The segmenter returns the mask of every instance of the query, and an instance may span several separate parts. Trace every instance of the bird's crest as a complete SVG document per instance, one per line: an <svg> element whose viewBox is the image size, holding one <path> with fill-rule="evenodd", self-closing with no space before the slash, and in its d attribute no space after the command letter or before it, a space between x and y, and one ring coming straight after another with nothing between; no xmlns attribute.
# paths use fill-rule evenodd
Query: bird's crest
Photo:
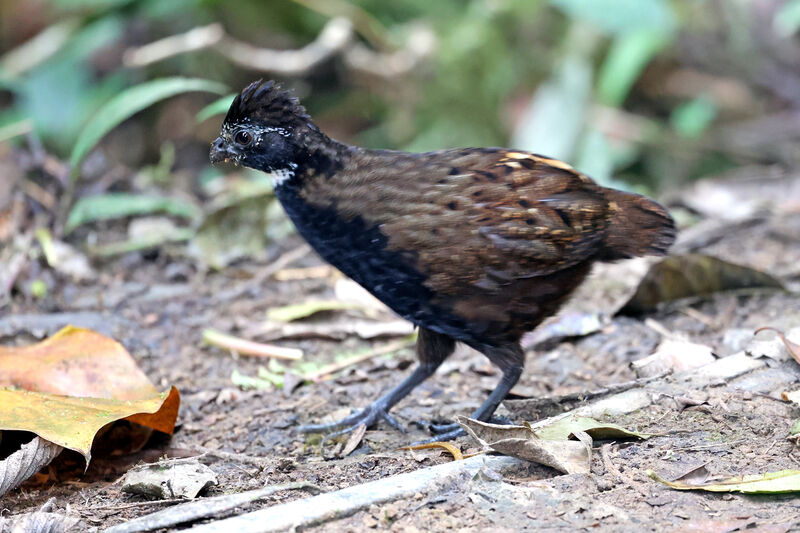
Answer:
<svg viewBox="0 0 800 533"><path fill-rule="evenodd" d="M241 124L246 123L265 124L277 127L288 127L299 126L309 122L310 118L301 104L290 92L284 90L272 80L265 82L258 80L247 86L234 100L225 118L225 123L232 124Z"/></svg>

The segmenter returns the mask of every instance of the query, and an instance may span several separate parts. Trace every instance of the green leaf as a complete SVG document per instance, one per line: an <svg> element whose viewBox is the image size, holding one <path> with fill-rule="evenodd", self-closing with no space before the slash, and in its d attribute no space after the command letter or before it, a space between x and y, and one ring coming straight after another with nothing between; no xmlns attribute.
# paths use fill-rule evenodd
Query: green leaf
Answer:
<svg viewBox="0 0 800 533"><path fill-rule="evenodd" d="M800 0L790 0L779 7L776 12L774 17L773 24L776 32L783 37L788 37L795 34L800 28Z"/></svg>
<svg viewBox="0 0 800 533"><path fill-rule="evenodd" d="M574 150L582 128L586 109L591 93L592 68L588 60L582 57L569 57L560 65L558 69L548 81L538 88L520 122L520 126L513 136L511 145L515 148L545 154L556 159L569 160Z"/></svg>
<svg viewBox="0 0 800 533"><path fill-rule="evenodd" d="M155 248L164 244L181 242L190 240L194 235L194 230L186 228L179 228L170 234L158 235L148 238L131 239L119 242L115 242L89 247L89 252L92 256L99 257L108 257L143 250Z"/></svg>
<svg viewBox="0 0 800 533"><path fill-rule="evenodd" d="M270 390L276 386L270 380L266 379L248 376L240 372L236 369L233 369L231 376L231 380L233 384L243 389Z"/></svg>
<svg viewBox="0 0 800 533"><path fill-rule="evenodd" d="M573 434L580 431L586 432L594 439L635 438L639 438L648 439L650 435L628 430L618 425L611 423L601 422L588 417L581 417L573 416L559 420L552 424L535 430L536 436L542 439L549 440L567 440Z"/></svg>
<svg viewBox="0 0 800 533"><path fill-rule="evenodd" d="M0 125L0 142L3 142L15 137L29 133L32 129L33 124L30 119L25 118L5 125Z"/></svg>
<svg viewBox="0 0 800 533"><path fill-rule="evenodd" d="M224 85L209 80L175 77L151 81L130 88L119 94L99 109L80 134L73 148L70 158L70 164L72 168L72 180L77 177L80 163L92 148L110 131L122 122L142 110L162 100L182 93L200 91L222 94L228 90Z"/></svg>
<svg viewBox="0 0 800 533"><path fill-rule="evenodd" d="M669 44L670 40L668 34L649 30L640 30L621 34L614 38L608 53L600 69L597 85L597 97L599 102L609 106L618 107L623 103L634 83L648 63L662 50Z"/></svg>
<svg viewBox="0 0 800 533"><path fill-rule="evenodd" d="M584 20L609 33L619 33L636 30L647 30L672 31L676 26L677 21L671 6L667 0L550 0L551 4L565 12L570 18Z"/></svg>
<svg viewBox="0 0 800 533"><path fill-rule="evenodd" d="M675 109L671 115L670 120L673 129L682 137L690 139L696 138L703 134L713 121L717 114L717 106L715 101L706 95L702 95L694 99L681 105Z"/></svg>
<svg viewBox="0 0 800 533"><path fill-rule="evenodd" d="M356 302L350 302L342 300L312 300L310 301L269 309L267 312L267 319L271 321L288 323L300 319L309 317L320 312L354 309L361 309L364 307Z"/></svg>
<svg viewBox="0 0 800 533"><path fill-rule="evenodd" d="M236 92L222 97L203 108L196 115L196 120L198 124L216 115L222 114L227 112L233 100L236 96Z"/></svg>
<svg viewBox="0 0 800 533"><path fill-rule="evenodd" d="M730 478L717 482L698 484L692 484L679 481L670 482L665 480L651 470L646 470L647 475L653 479L678 490L700 490L712 492L737 492L753 494L772 494L794 492L800 491L800 470L784 470L762 474L739 476Z"/></svg>
<svg viewBox="0 0 800 533"><path fill-rule="evenodd" d="M114 219L137 215L148 214L159 212L193 220L198 220L202 215L200 209L191 203L177 198L139 195L124 193L110 193L79 199L70 212L65 227L65 232L68 233L80 225L90 222Z"/></svg>

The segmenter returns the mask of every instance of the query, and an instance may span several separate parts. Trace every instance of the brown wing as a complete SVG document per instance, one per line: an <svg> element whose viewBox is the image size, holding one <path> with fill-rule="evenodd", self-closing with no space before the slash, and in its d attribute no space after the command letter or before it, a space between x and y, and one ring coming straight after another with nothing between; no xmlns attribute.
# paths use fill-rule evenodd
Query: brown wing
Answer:
<svg viewBox="0 0 800 533"><path fill-rule="evenodd" d="M429 285L444 293L456 294L467 285L490 290L524 279L551 274L586 260L600 247L607 222L608 207L601 188L563 163L526 153L497 149L466 149L420 154L403 154L395 152L364 152L357 164L348 170L347 182L337 183L337 177L307 185L307 195L330 200L345 219L361 215L368 223L379 224L391 249L415 251L417 266L428 278Z"/></svg>

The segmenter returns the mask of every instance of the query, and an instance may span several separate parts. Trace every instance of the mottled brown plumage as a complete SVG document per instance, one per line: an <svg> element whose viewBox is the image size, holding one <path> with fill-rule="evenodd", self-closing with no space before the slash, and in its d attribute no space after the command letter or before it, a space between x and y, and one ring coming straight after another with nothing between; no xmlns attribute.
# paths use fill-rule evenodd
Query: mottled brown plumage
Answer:
<svg viewBox="0 0 800 533"><path fill-rule="evenodd" d="M212 151L212 160L230 160L275 174L277 195L301 233L323 257L364 286L395 311L421 327L418 348L420 367L395 389L364 410L334 425L309 427L313 430L348 429L384 418L397 425L386 411L435 370L460 340L481 351L504 371L503 381L474 416L487 420L519 376L524 361L519 339L557 309L589 272L592 262L666 252L676 235L671 217L660 205L642 196L604 188L562 162L526 152L496 148L471 148L416 154L351 147L329 139L312 123L298 102L271 84L253 84L234 102ZM449 426L448 438L458 434Z"/></svg>

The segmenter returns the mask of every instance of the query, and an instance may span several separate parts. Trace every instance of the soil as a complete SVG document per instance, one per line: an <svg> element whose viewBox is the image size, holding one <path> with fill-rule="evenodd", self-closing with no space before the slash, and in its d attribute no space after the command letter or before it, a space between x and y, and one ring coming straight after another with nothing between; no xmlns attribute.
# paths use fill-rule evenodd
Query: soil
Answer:
<svg viewBox="0 0 800 533"><path fill-rule="evenodd" d="M258 327L271 307L333 297L337 274L252 284L280 255L303 244L292 235L271 247L265 260L244 260L220 271L203 271L176 246L129 254L94 264L99 279L81 285L56 274L54 287L43 301L16 294L0 323L0 342L19 345L39 340L67 323L94 328L123 342L158 388L178 387L183 400L174 436L155 435L141 451L123 456L97 454L84 475L82 458L65 452L53 465L2 499L3 515L35 510L50 498L80 517L83 528L113 525L165 507L121 491L119 479L133 464L168 457L191 457L210 450L257 458L202 456L220 482L208 494L234 493L278 483L308 481L330 491L452 460L442 451L405 452L398 447L431 437L419 420L445 420L478 407L500 376L478 353L462 348L433 376L392 411L408 431L402 434L382 423L368 430L357 448L347 457L337 457L336 441L321 447L319 437L299 434L297 425L335 419L369 403L408 373L415 360L411 347L358 364L329 379L282 390L241 390L230 381L234 370L253 377L266 360L233 354L201 343L205 327L240 334ZM770 361L766 368L698 391L696 402L665 396L647 408L612 420L627 428L656 435L650 439L597 443L590 474L569 476L534 464L505 479L475 479L469 486L433 496L426 495L375 507L312 529L345 531L388 528L399 531L455 530L734 531L797 531L800 502L795 494L768 496L675 491L650 479L644 472L650 468L666 479L675 479L702 465L714 476L722 477L800 468L800 453L787 437L799 410L779 395L798 386L800 367L792 361ZM613 317L599 330L586 335L542 340L527 350L527 366L513 397L532 398L592 390L637 378L628 363L651 354L667 332L710 347L720 357L742 351L757 327L773 326L787 331L800 325L800 298L790 292L758 291L723 293L673 304L645 317ZM791 289L800 289L800 207L759 208L732 232L715 229L730 223L714 215L693 215L718 224L684 242L684 250L692 249L774 274ZM607 317L628 296L641 268L635 261L600 267L561 314L598 310ZM340 341L312 337L270 342L303 349L307 360L320 364L392 341L386 338L366 340L351 335ZM246 511L308 496L303 491L285 491L247 507ZM358 311L335 311L313 317L306 321L345 322L363 318ZM323 265L312 252L285 268L297 269ZM93 230L100 235L123 231L125 226L106 224ZM476 444L464 436L455 442L465 452L478 450ZM549 490L550 498L532 497L532 488ZM781 197L765 190L766 202ZM388 312L379 319L395 320Z"/></svg>

